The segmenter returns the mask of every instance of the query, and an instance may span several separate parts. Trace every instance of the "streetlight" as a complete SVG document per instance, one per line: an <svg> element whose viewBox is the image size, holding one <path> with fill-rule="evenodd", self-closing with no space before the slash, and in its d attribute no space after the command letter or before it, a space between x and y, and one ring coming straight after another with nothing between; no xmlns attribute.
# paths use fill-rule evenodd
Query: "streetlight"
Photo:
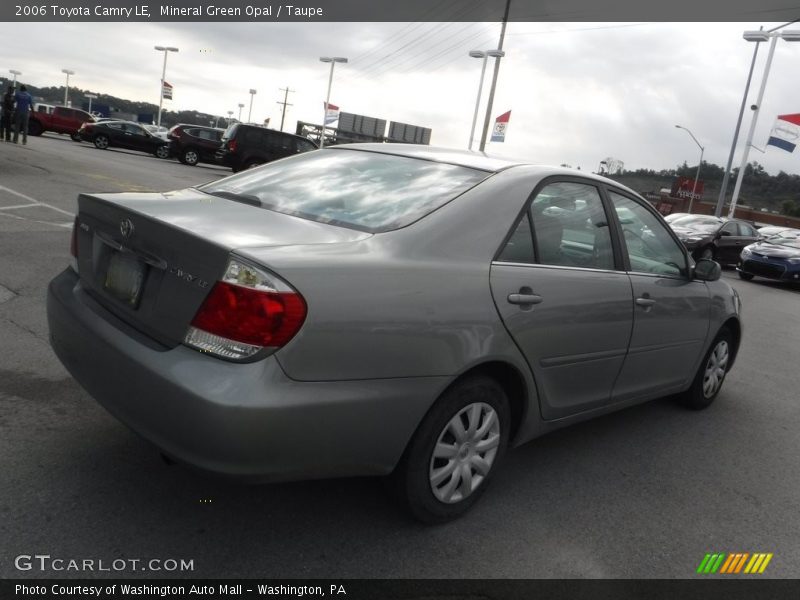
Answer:
<svg viewBox="0 0 800 600"><path fill-rule="evenodd" d="M765 42L771 40L769 50L764 69L764 73L756 102L752 105L753 115L750 128L743 152L742 162L738 172L729 210L729 219L734 217L737 202L749 156L749 150L752 143L762 101L778 37L790 42L800 41L800 30L775 31L767 32L759 29L758 31L746 31L742 34L744 39L751 42Z"/></svg>
<svg viewBox="0 0 800 600"><path fill-rule="evenodd" d="M154 46L155 51L164 52L164 57L162 70L161 85L159 96L159 107L157 121L157 125L161 126L161 120L163 101L163 97L167 57L169 52L179 52L178 48L174 47Z"/></svg>
<svg viewBox="0 0 800 600"><path fill-rule="evenodd" d="M13 81L12 86L15 90L16 86L16 80L18 75L22 75L22 72L14 69L10 69L9 71L13 76Z"/></svg>
<svg viewBox="0 0 800 600"><path fill-rule="evenodd" d="M323 117L319 148L322 149L324 146L324 139L327 113L331 92L332 81L335 63L347 63L348 59L344 57L320 57L320 61L324 63L329 63L331 65L326 98Z"/></svg>
<svg viewBox="0 0 800 600"><path fill-rule="evenodd" d="M241 123L241 113L244 106L245 106L244 103L239 103L238 106L239 108L238 119Z"/></svg>
<svg viewBox="0 0 800 600"><path fill-rule="evenodd" d="M66 81L64 99L63 106L67 106L68 102L68 98L69 80L70 75L74 75L75 73L74 71L67 69L63 69L60 71L66 75Z"/></svg>
<svg viewBox="0 0 800 600"><path fill-rule="evenodd" d="M700 157L697 169L689 205L687 213L691 213L692 211L693 201L695 196L701 167L703 158L704 148L698 141L689 129L679 125L675 125L676 128L682 129L688 133L700 149Z"/></svg>
<svg viewBox="0 0 800 600"><path fill-rule="evenodd" d="M233 111L229 111L231 110L227 111L228 116L227 125L229 127L231 123Z"/></svg>
<svg viewBox="0 0 800 600"><path fill-rule="evenodd" d="M252 123L252 118L251 120L253 102L254 96L257 92L257 90L255 89L250 89L249 92L251 96L250 101L249 111L248 114L248 123Z"/></svg>
<svg viewBox="0 0 800 600"><path fill-rule="evenodd" d="M489 56L499 58L505 56L505 52L501 50L494 50L482 51L474 50L469 52L469 56L475 58L482 58L483 60L474 114L471 129L468 149L471 150L473 145L474 135L479 108L487 61Z"/></svg>
<svg viewBox="0 0 800 600"><path fill-rule="evenodd" d="M91 115L92 100L98 97L98 96L94 94L88 93L83 96L89 100L88 109L87 113L88 111Z"/></svg>

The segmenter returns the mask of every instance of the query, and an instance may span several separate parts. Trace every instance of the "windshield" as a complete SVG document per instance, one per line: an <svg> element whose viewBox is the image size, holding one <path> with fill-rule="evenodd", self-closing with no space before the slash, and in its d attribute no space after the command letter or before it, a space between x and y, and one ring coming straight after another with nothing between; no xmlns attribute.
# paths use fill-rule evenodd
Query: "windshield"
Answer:
<svg viewBox="0 0 800 600"><path fill-rule="evenodd" d="M440 207L489 176L488 172L459 166L381 153L338 149L307 152L202 186L198 189L211 195L240 196L258 200L263 208L311 220L343 226L374 233L398 229L414 222Z"/></svg>
<svg viewBox="0 0 800 600"><path fill-rule="evenodd" d="M787 246L797 249L800 249L800 237L794 236L789 236L778 235L769 237L766 241L771 244Z"/></svg>

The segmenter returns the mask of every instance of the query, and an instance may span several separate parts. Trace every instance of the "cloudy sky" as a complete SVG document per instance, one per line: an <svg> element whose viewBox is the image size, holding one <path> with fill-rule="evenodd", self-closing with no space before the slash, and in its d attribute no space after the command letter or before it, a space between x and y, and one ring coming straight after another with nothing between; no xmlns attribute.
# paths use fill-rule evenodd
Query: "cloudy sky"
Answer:
<svg viewBox="0 0 800 600"><path fill-rule="evenodd" d="M329 67L318 60L320 56L345 56L351 62L336 67L331 102L348 112L430 127L435 145L459 148L467 147L482 62L467 55L470 50L496 48L500 27L497 23L0 23L4 68L22 70L21 80L39 86L64 84L63 67L76 71L70 82L79 88L157 103L162 56L153 45L177 46L181 52L169 56L166 80L174 85L174 101L164 103L170 109L192 109L222 115L244 103L243 118L247 118L250 88L256 88L252 119L258 123L269 116L274 127L280 123L280 88L291 87L285 130L293 131L297 120L320 123ZM685 161L695 165L700 151L686 132L674 128L677 123L690 129L706 148L705 160L725 165L754 46L741 38L744 30L775 27L781 23L512 23L508 25L493 115L513 111L505 144L487 144L488 153L528 159L541 164L568 164L594 171L606 156L624 161L626 168L670 168ZM763 148L777 115L800 112L800 87L797 83L800 46L779 39L753 145ZM754 149L749 155L771 172L800 173L800 150L793 155L770 147L764 155ZM762 77L768 46L762 43L748 105L753 103ZM740 148L749 127L751 112L747 109L740 139ZM487 99L491 62L482 99Z"/></svg>

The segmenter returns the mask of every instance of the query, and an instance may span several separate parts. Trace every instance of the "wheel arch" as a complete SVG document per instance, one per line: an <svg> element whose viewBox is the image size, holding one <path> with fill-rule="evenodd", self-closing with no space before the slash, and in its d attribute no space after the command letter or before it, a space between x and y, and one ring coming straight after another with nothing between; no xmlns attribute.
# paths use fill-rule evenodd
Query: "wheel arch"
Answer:
<svg viewBox="0 0 800 600"><path fill-rule="evenodd" d="M738 352L740 344L742 331L741 328L741 324L738 318L734 317L727 319L720 328L720 330L727 329L730 331L733 338L733 347L731 353L731 359L729 363L728 370L730 370L735 362Z"/></svg>

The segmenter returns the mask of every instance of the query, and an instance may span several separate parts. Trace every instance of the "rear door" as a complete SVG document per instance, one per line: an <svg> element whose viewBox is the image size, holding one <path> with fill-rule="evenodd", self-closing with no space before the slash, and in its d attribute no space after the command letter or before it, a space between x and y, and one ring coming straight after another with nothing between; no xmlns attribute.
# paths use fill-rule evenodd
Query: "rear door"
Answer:
<svg viewBox="0 0 800 600"><path fill-rule="evenodd" d="M706 283L690 279L688 258L682 245L645 201L609 189L608 196L617 216L616 222L633 291L633 329L628 353L618 380L614 388L614 400L619 401L659 392L668 393L682 387L692 376L707 334L710 314L710 300Z"/></svg>
<svg viewBox="0 0 800 600"><path fill-rule="evenodd" d="M597 185L578 178L567 181L549 181L535 193L492 265L490 280L495 303L507 329L524 355L535 377L543 419L556 419L605 405L609 402L614 382L623 364L631 333L633 316L631 284L628 275L617 267L621 255L612 243L608 219Z"/></svg>
<svg viewBox="0 0 800 600"><path fill-rule="evenodd" d="M722 226L718 234L716 257L722 264L736 262L741 251L744 246L739 230L739 226L737 222L733 221L729 221Z"/></svg>

